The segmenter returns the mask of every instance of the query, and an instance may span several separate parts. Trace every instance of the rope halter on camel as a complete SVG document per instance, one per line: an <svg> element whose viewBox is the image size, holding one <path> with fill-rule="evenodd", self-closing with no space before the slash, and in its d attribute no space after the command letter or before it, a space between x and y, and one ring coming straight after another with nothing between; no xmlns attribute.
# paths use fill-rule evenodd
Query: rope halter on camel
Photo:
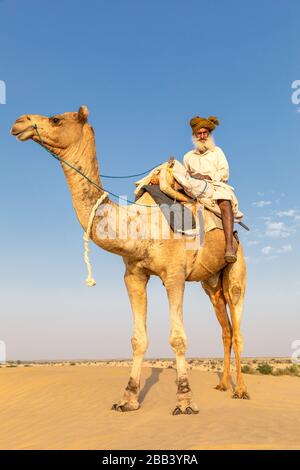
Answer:
<svg viewBox="0 0 300 470"><path fill-rule="evenodd" d="M108 193L104 192L94 205L90 213L87 228L83 235L84 245L84 260L86 264L88 272L88 275L86 279L86 285L92 287L96 285L96 282L92 275L92 267L89 258L89 244L88 244L90 237L91 230L95 215L96 211L101 203L108 197Z"/></svg>

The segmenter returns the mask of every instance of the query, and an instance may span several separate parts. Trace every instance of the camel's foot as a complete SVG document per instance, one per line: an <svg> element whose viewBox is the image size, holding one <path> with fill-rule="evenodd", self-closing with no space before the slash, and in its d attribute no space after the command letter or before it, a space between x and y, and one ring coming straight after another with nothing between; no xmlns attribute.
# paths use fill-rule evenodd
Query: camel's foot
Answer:
<svg viewBox="0 0 300 470"><path fill-rule="evenodd" d="M232 396L233 399L242 399L249 400L250 398L250 396L245 388L236 388Z"/></svg>
<svg viewBox="0 0 300 470"><path fill-rule="evenodd" d="M223 392L228 390L228 385L222 382L221 382L215 387L214 387L215 389Z"/></svg>
<svg viewBox="0 0 300 470"><path fill-rule="evenodd" d="M177 404L175 408L172 413L173 415L186 414L197 414L199 411L197 406L195 402L193 401L192 394L187 377L181 377L178 381L177 400Z"/></svg>
<svg viewBox="0 0 300 470"><path fill-rule="evenodd" d="M184 414L189 415L194 414L198 414L199 412L198 406L191 400L184 400L184 402L178 402L172 413L173 415L177 415Z"/></svg>
<svg viewBox="0 0 300 470"><path fill-rule="evenodd" d="M130 376L128 384L125 390L123 397L121 401L113 405L112 408L113 410L122 412L129 411L134 411L139 409L140 405L138 401L139 388L139 384L137 384L135 380L131 377Z"/></svg>
<svg viewBox="0 0 300 470"><path fill-rule="evenodd" d="M121 402L113 404L112 409L113 410L120 412L125 412L138 410L140 407L140 403L139 405L138 401L126 401L122 400Z"/></svg>

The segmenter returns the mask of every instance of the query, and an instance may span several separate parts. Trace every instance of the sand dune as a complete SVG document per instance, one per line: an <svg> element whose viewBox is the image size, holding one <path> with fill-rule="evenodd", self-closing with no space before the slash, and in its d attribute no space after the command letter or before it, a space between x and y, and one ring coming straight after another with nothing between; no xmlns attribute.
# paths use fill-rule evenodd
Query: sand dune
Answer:
<svg viewBox="0 0 300 470"><path fill-rule="evenodd" d="M212 388L218 383L218 373L190 370L190 382L200 410L199 414L174 416L170 414L176 400L175 369L144 367L142 373L141 410L129 413L118 413L110 410L112 404L118 400L127 381L130 369L126 366L120 367L54 367L47 364L39 367L8 367L0 369L0 449L295 449L300 448L300 377L245 375L251 397L251 401L231 400L231 392L220 392Z"/></svg>

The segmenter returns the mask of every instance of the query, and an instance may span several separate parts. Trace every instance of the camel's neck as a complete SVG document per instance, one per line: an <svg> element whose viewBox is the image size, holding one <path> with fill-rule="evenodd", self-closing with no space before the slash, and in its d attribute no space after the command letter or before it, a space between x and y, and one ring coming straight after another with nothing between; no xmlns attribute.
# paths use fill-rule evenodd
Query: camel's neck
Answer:
<svg viewBox="0 0 300 470"><path fill-rule="evenodd" d="M62 167L71 193L73 203L78 219L84 230L87 229L88 222L91 211L94 205L104 192L98 189L82 176L73 169L62 163ZM83 134L82 139L73 146L71 146L65 151L61 155L64 159L77 168L99 186L102 187L99 172L98 162L96 156L96 150L93 130L87 124L83 128Z"/></svg>
<svg viewBox="0 0 300 470"><path fill-rule="evenodd" d="M139 217L139 212L134 208L133 213L129 216L126 208L121 209L119 205L109 200L105 200L103 204L98 208L90 237L97 245L110 252L124 256L129 256L137 252L137 244L135 240L128 243L127 236L123 233L130 221L135 217ZM62 163L62 165L72 197L72 201L79 221L86 232L91 212L95 204L104 192L95 187L81 175L71 168ZM83 129L83 136L79 143L71 147L69 147L67 151L59 152L60 156L77 168L98 185L102 187L96 155L96 150L93 130L87 124Z"/></svg>

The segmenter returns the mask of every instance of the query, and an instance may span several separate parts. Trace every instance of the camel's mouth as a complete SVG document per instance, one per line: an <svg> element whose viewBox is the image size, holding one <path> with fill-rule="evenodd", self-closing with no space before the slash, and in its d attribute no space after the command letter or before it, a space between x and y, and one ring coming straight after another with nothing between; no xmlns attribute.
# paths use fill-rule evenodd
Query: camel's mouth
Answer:
<svg viewBox="0 0 300 470"><path fill-rule="evenodd" d="M17 138L17 140L24 141L29 139L33 137L34 133L34 129L32 125L22 119L18 119L14 124L11 130L11 134Z"/></svg>

